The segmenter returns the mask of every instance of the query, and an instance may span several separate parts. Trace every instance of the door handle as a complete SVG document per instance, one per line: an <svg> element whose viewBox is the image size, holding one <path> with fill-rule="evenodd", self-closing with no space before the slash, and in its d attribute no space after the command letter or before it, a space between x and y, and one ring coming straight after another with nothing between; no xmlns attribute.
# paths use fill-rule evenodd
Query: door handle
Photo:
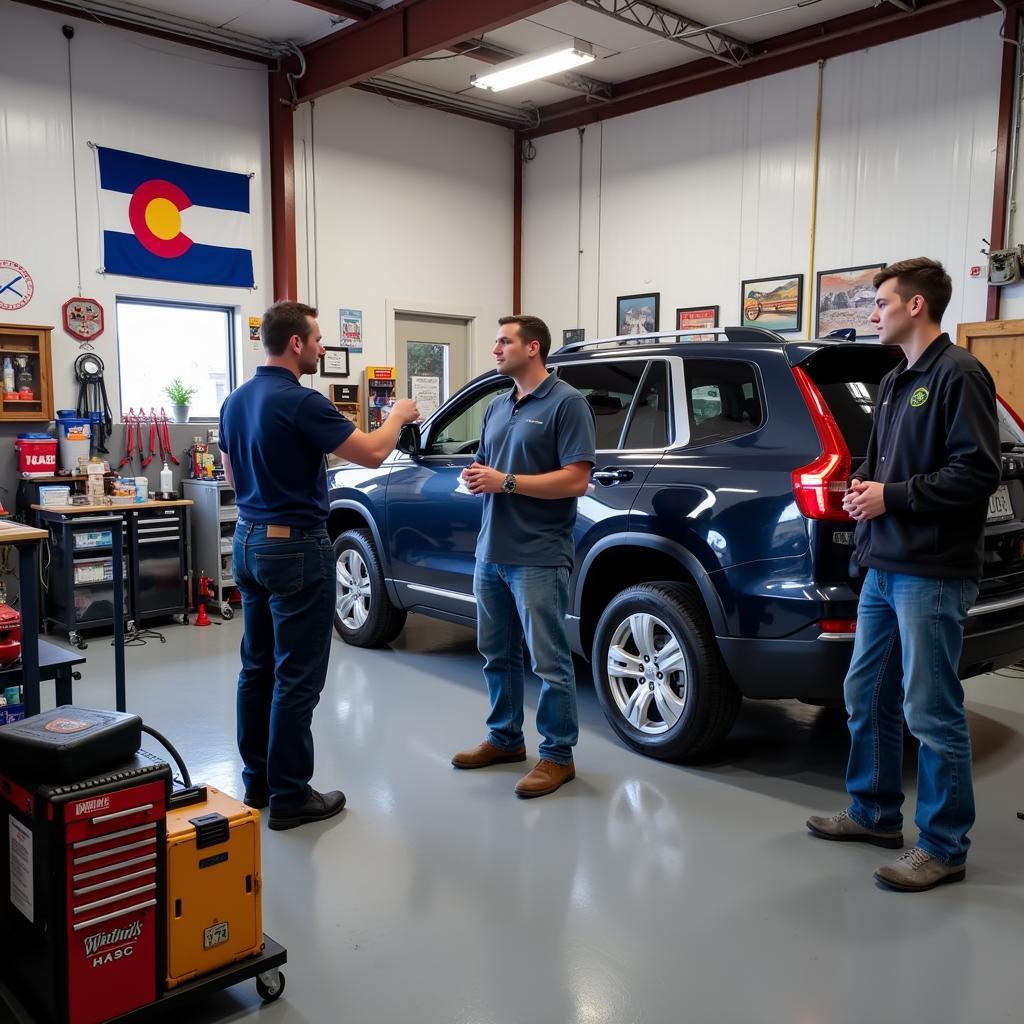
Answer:
<svg viewBox="0 0 1024 1024"><path fill-rule="evenodd" d="M594 481L607 485L630 480L633 476L633 471L622 469L616 469L614 470L602 470L596 471L591 475Z"/></svg>

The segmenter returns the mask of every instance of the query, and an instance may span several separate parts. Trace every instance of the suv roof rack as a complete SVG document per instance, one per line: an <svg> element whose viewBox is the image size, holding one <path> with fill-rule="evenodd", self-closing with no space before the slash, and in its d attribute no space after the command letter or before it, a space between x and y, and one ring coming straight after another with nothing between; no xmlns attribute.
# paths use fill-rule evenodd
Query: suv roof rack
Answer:
<svg viewBox="0 0 1024 1024"><path fill-rule="evenodd" d="M565 344L553 354L559 354L607 345L626 346L630 345L643 346L656 345L667 341L689 343L695 343L712 336L714 341L725 341L737 343L766 343L779 344L788 341L782 336L763 328L734 326L722 328L708 328L655 332L640 335L634 334L622 335Z"/></svg>

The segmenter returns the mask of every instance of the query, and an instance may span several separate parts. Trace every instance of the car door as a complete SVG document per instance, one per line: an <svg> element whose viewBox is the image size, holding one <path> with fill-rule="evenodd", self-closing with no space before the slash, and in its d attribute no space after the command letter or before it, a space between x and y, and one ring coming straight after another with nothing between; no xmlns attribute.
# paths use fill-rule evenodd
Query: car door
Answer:
<svg viewBox="0 0 1024 1024"><path fill-rule="evenodd" d="M484 412L494 397L512 387L511 381L495 374L466 387L427 421L422 430L421 451L415 456L397 454L387 485L387 539L391 570L397 594L406 609L419 605L468 619L475 618L475 605L472 593L475 548L481 523L481 497L470 493L461 480L461 472L474 461Z"/></svg>
<svg viewBox="0 0 1024 1024"><path fill-rule="evenodd" d="M575 534L577 571L593 547L609 536L627 531L631 509L652 468L662 457L672 435L673 425L669 379L669 359L632 356L561 363L556 367L559 377L580 391L588 401L595 416L597 460L587 492L579 501Z"/></svg>

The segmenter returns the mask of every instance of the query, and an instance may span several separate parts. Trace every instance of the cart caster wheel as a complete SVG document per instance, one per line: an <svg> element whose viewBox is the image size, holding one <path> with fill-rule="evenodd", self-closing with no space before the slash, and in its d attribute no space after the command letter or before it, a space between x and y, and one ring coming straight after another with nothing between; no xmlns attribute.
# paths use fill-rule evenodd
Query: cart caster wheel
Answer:
<svg viewBox="0 0 1024 1024"><path fill-rule="evenodd" d="M255 980L257 991L264 1003L270 1003L276 1001L282 994L285 988L285 975L280 971L276 969L257 976Z"/></svg>
<svg viewBox="0 0 1024 1024"><path fill-rule="evenodd" d="M179 616L179 620L182 625L188 625L190 620L188 614L182 614Z"/></svg>
<svg viewBox="0 0 1024 1024"><path fill-rule="evenodd" d="M75 631L71 631L68 635L68 640L71 645L81 650L87 649L87 644L80 634Z"/></svg>
<svg viewBox="0 0 1024 1024"><path fill-rule="evenodd" d="M77 671L72 671L72 679L76 681L80 681L82 677L81 672Z"/></svg>
<svg viewBox="0 0 1024 1024"><path fill-rule="evenodd" d="M221 605L221 615L223 620L229 620L233 618L234 614L233 608L231 606L228 602L223 602Z"/></svg>

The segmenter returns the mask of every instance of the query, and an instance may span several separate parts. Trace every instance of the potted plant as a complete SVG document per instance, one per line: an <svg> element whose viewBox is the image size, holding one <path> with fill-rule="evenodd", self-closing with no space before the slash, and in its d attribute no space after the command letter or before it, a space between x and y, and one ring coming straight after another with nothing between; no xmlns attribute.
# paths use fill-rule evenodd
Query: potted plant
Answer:
<svg viewBox="0 0 1024 1024"><path fill-rule="evenodd" d="M191 398L199 388L185 385L180 377L176 377L163 389L171 404L173 420L177 423L187 423L189 416L189 407Z"/></svg>

